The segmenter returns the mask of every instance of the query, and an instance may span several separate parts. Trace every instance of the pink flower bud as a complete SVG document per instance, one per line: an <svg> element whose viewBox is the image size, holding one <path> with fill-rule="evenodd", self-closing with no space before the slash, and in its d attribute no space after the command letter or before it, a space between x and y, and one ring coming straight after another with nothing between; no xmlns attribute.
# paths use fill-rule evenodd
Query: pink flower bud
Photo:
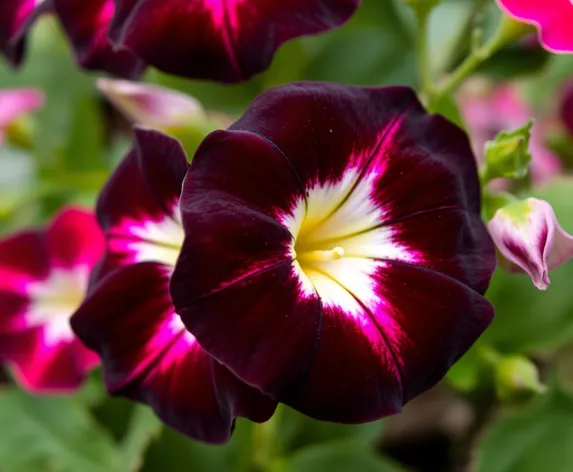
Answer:
<svg viewBox="0 0 573 472"><path fill-rule="evenodd" d="M162 129L187 126L191 123L205 119L205 111L197 100L183 93L159 86L122 80L98 79L97 84L98 88L110 101L120 111L129 119L135 123L151 128Z"/></svg>
<svg viewBox="0 0 573 472"><path fill-rule="evenodd" d="M499 209L488 224L489 231L502 257L500 261L502 267L512 272L525 271L531 278L534 285L541 290L545 290L550 283L548 272L562 264L573 257L573 237L564 231L558 222L554 211L550 204L545 201L533 198L528 199L510 204Z"/></svg>

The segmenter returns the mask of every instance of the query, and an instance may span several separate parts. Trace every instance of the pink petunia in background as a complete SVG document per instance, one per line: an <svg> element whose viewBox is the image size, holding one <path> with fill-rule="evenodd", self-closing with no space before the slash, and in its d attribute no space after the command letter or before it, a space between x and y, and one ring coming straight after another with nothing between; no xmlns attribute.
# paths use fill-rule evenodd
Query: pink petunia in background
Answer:
<svg viewBox="0 0 573 472"><path fill-rule="evenodd" d="M73 333L69 321L72 314L82 301L87 289L91 272L104 253L104 237L92 213L83 209L69 206L61 210L45 228L24 230L9 236L0 241L0 351L0 361L5 362L11 369L17 382L24 388L35 393L46 393L72 391L81 385L88 371L99 363L97 355L85 347Z"/></svg>
<svg viewBox="0 0 573 472"><path fill-rule="evenodd" d="M538 29L540 40L545 49L557 53L569 53L573 52L573 30L571 26L573 25L573 3L569 0L496 0L502 11L518 21L533 25Z"/></svg>
<svg viewBox="0 0 573 472"><path fill-rule="evenodd" d="M39 89L27 88L18 88L14 89L0 90L0 144L5 140L5 129L10 125L21 117L42 107L44 103L45 99L43 92Z"/></svg>

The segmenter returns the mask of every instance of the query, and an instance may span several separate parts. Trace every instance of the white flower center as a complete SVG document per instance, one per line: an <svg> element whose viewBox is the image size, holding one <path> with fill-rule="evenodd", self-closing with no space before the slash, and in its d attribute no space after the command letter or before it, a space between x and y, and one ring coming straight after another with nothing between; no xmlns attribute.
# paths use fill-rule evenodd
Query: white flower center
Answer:
<svg viewBox="0 0 573 472"><path fill-rule="evenodd" d="M415 253L395 240L395 235L391 228L384 225L384 211L372 201L372 183L376 176L372 174L360 178L356 171L348 171L340 181L312 187L307 193L306 201L301 199L292 213L282 221L290 230L294 240L291 250L295 267L305 292L318 293L324 305L336 305L351 313L363 312L362 307L373 308L380 301L375 289L374 273L388 260L411 262L415 260Z"/></svg>
<svg viewBox="0 0 573 472"><path fill-rule="evenodd" d="M158 221L151 220L147 220L143 223L139 222L129 228L129 232L136 240L128 243L128 249L135 254L135 262L155 261L170 266L174 266L180 253L184 238L184 233L178 209L175 213L175 220L167 216L163 219Z"/></svg>
<svg viewBox="0 0 573 472"><path fill-rule="evenodd" d="M72 340L74 336L69 323L69 319L82 302L88 285L90 271L88 267L77 267L73 269L54 268L47 279L30 284L27 289L30 300L30 305L26 317L28 327L45 326L45 338L46 344L53 344L63 340Z"/></svg>

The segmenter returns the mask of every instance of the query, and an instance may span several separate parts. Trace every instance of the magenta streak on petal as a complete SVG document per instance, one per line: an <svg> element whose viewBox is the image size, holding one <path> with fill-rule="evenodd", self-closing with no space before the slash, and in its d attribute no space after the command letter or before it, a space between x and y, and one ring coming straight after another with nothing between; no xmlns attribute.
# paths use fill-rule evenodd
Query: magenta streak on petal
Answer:
<svg viewBox="0 0 573 472"><path fill-rule="evenodd" d="M243 3L245 0L202 0L207 10L211 11L212 21L214 25L222 34L224 43L227 50L229 59L232 66L238 75L242 75L241 69L237 58L236 49L236 42L234 34L238 27L238 19L236 15L236 7Z"/></svg>
<svg viewBox="0 0 573 472"><path fill-rule="evenodd" d="M337 286L337 289L342 291L347 294L351 301L356 304L354 309L349 310L349 303L341 304L322 299L322 302L325 307L332 306L338 309L345 317L349 317L359 324L361 330L363 330L376 350L380 350L380 341L382 341L382 348L387 353L381 353L383 359L390 357L393 363L389 366L389 371L395 373L399 382L400 392L403 388L403 377L400 357L396 354L394 346L398 337L399 327L389 314L384 311L380 311L380 306L389 306L386 301L375 296L366 301L361 297L348 288L348 285L343 284L337 279L333 277L326 271L316 270ZM372 274L368 275L371 277L381 264L373 264ZM377 309L378 310L375 317L372 311ZM400 398L400 404L403 404L403 398Z"/></svg>

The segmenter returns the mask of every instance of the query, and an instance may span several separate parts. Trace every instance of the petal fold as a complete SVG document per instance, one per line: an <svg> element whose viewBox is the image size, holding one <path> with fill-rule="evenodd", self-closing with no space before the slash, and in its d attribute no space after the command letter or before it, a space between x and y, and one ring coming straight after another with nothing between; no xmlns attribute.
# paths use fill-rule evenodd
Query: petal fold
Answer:
<svg viewBox="0 0 573 472"><path fill-rule="evenodd" d="M87 69L107 71L115 75L127 78L137 78L143 71L145 65L142 61L130 52L125 50L115 50L107 38L107 31L114 13L114 0L92 0L80 2L73 0L50 0L66 34L73 46L76 59L81 66Z"/></svg>
<svg viewBox="0 0 573 472"><path fill-rule="evenodd" d="M98 271L96 277L102 277L111 270L121 265L149 260L174 264L183 240L178 205L182 182L188 168L187 158L179 142L159 132L135 128L135 146L121 162L101 191L98 200L96 213L100 224L107 235L108 247L104 261Z"/></svg>

